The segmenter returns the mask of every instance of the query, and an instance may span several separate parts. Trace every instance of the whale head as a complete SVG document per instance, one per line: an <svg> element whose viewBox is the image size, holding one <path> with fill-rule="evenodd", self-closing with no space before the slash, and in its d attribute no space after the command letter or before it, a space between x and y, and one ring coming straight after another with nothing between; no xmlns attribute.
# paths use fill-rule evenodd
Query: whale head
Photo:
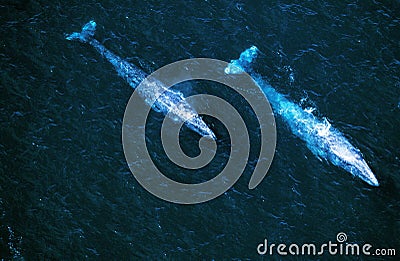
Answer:
<svg viewBox="0 0 400 261"><path fill-rule="evenodd" d="M361 157L361 159L352 165L349 164L348 169L349 167L349 172L358 177L370 185L375 187L379 186L379 183L374 174L366 162Z"/></svg>
<svg viewBox="0 0 400 261"><path fill-rule="evenodd" d="M346 140L345 141L339 138L335 143L331 143L330 149L334 153L330 155L331 157L331 162L336 165L344 169L349 172L353 175L358 177L370 185L376 187L380 185L374 174L366 162L363 158L359 150L354 147Z"/></svg>
<svg viewBox="0 0 400 261"><path fill-rule="evenodd" d="M214 133L203 120L200 116L196 116L189 119L185 122L186 126L188 127L202 136L205 137L209 138L213 140L217 140L217 139Z"/></svg>

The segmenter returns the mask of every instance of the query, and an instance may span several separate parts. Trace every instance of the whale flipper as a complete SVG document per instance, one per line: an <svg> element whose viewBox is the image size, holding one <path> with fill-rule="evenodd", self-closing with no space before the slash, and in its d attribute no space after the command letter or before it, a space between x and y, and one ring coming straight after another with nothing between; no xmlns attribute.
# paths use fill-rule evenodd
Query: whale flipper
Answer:
<svg viewBox="0 0 400 261"><path fill-rule="evenodd" d="M71 34L66 37L67 40L78 40L82 42L86 42L88 41L94 36L96 28L96 22L92 20L87 23L82 27L82 31L79 33L80 32L75 32Z"/></svg>

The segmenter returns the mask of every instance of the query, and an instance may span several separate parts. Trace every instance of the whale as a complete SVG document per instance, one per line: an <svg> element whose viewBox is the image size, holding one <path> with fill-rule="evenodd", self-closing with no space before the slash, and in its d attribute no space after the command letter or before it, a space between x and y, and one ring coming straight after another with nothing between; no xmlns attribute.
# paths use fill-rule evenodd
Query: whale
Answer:
<svg viewBox="0 0 400 261"><path fill-rule="evenodd" d="M146 88L137 88L138 93L151 108L155 111L167 115L176 122L182 122L190 129L203 137L207 137L216 140L216 136L213 132L198 114L194 108L186 101L184 96L180 91L172 90L156 79L152 79L151 81L147 81ZM136 66L130 63L113 53L97 40L94 37L96 29L96 22L92 20L85 24L82 28L81 32L74 32L66 36L66 40L74 40L91 45L94 48L113 65L119 76L125 79L128 84L134 89L147 78L147 74Z"/></svg>
<svg viewBox="0 0 400 261"><path fill-rule="evenodd" d="M241 53L239 58L231 61L225 69L225 74L238 74L246 72L251 76L253 80L262 90L268 99L275 114L279 115L287 124L294 135L303 140L314 155L320 159L324 159L352 174L353 176L358 177L370 185L375 187L379 186L379 182L370 168L364 159L360 150L353 146L339 130L333 127L326 118L320 119L313 115L311 110L305 110L301 107L288 99L282 94L275 90L264 77L253 70L251 66L253 62L257 57L260 52L256 46L252 46Z"/></svg>

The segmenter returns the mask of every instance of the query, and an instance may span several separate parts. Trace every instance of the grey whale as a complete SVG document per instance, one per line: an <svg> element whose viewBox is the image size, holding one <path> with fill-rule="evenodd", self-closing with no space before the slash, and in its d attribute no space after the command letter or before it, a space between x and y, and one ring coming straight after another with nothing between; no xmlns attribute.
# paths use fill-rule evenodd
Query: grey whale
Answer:
<svg viewBox="0 0 400 261"><path fill-rule="evenodd" d="M209 137L215 140L216 136L194 109L186 102L182 93L168 88L161 82L153 79L147 88L138 89L140 95L155 111L163 113L166 115L169 111L171 117L176 121L184 122L187 127L197 133L204 137ZM99 41L94 38L96 28L96 24L94 21L90 21L84 25L81 32L74 32L66 37L67 40L76 40L90 45L94 48L113 65L118 74L127 81L130 86L134 89L144 80L146 79L147 74L134 65L129 63L116 55L104 47ZM154 105L147 101L152 101L155 100ZM180 104L178 109L176 105Z"/></svg>
<svg viewBox="0 0 400 261"><path fill-rule="evenodd" d="M277 92L262 76L251 69L251 63L257 56L259 52L257 46L254 46L242 52L239 59L233 60L225 70L226 74L237 74L245 71L251 75L254 81L258 84L265 94L271 104L273 111L281 117L287 123L293 134L305 141L307 146L317 158L322 158L358 177L372 186L379 186L379 183L372 171L363 158L361 152L350 143L341 132L333 127L326 119L321 120L316 117L310 112L304 110L298 105L290 101L283 95Z"/></svg>

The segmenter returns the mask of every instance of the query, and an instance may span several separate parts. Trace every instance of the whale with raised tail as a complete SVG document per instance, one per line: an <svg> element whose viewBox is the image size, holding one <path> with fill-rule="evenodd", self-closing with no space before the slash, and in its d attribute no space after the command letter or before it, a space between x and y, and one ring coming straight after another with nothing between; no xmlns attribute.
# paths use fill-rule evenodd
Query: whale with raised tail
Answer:
<svg viewBox="0 0 400 261"><path fill-rule="evenodd" d="M141 88L137 90L140 96L144 98L145 102L149 104L154 110L165 114L169 113L170 117L177 121L184 122L188 128L205 137L209 137L215 140L216 138L213 132L202 119L198 114L195 109L190 106L186 101L182 93L168 88L161 82L153 79L147 86L147 88ZM93 20L84 25L81 32L74 32L66 37L67 40L77 40L81 42L86 43L92 46L113 65L120 76L124 78L134 90L146 77L146 74L136 66L127 62L104 47L99 41L94 38L96 28L96 24ZM148 101L156 101L152 104Z"/></svg>
<svg viewBox="0 0 400 261"><path fill-rule="evenodd" d="M325 119L322 121L309 112L304 110L296 104L290 101L285 97L279 93L260 75L251 69L251 62L257 57L258 51L257 47L254 46L242 52L239 59L233 60L225 70L225 74L238 74L245 71L251 75L254 81L258 84L265 94L269 101L275 113L281 116L284 121L288 124L291 130L296 136L305 141L307 146L317 157L325 159L349 172L353 175L358 177L372 186L379 186L379 182L363 158L361 152L350 143L341 132L336 129Z"/></svg>

